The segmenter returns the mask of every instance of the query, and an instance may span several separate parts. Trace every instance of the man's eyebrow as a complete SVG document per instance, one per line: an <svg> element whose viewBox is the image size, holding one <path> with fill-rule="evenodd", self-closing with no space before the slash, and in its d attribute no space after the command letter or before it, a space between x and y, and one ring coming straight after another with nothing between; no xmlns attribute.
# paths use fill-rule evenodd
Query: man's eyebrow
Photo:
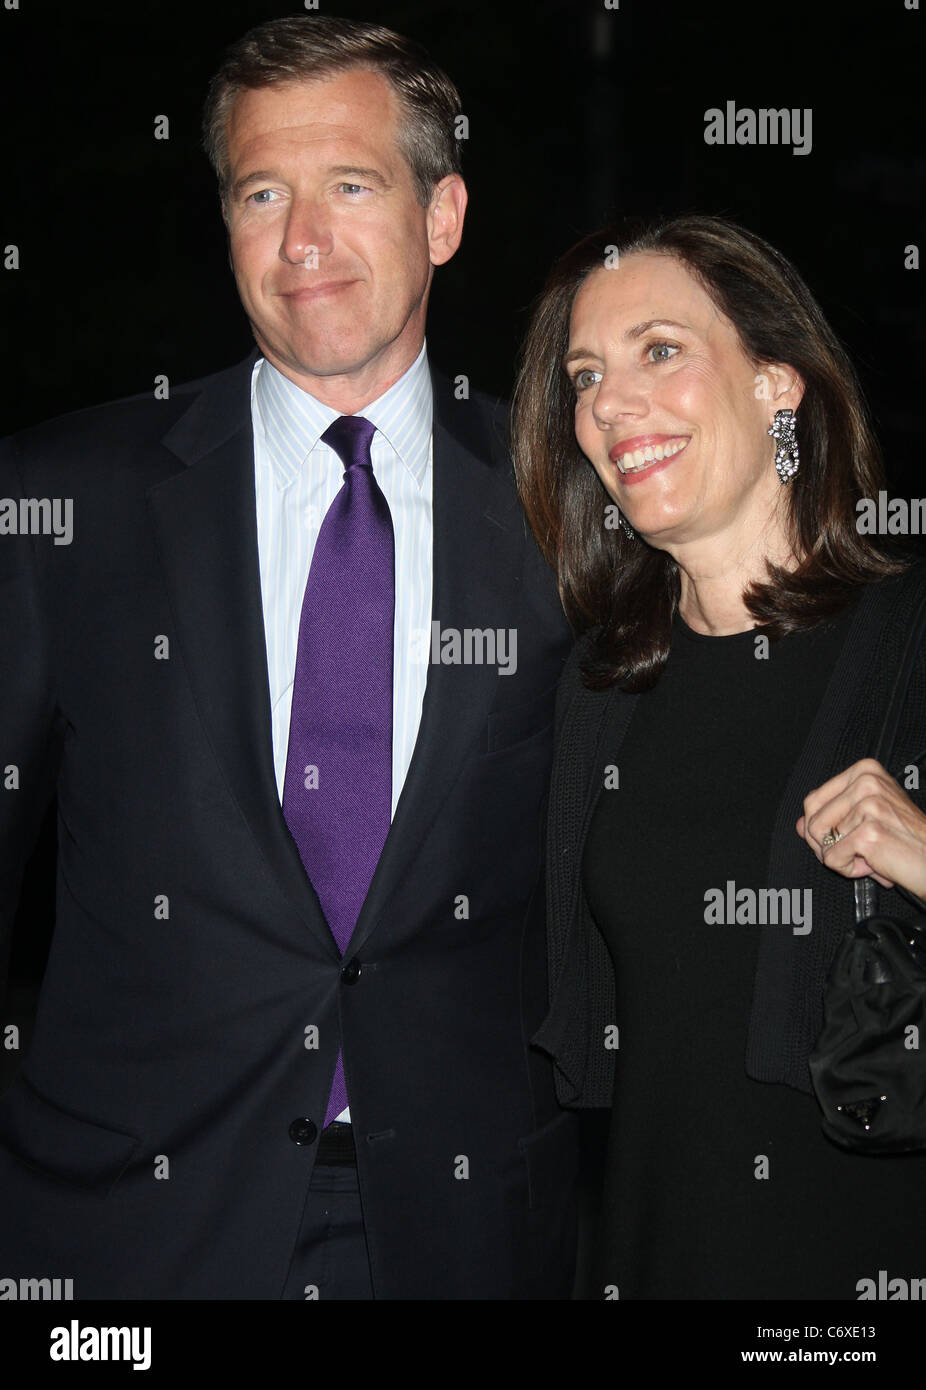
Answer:
<svg viewBox="0 0 926 1390"><path fill-rule="evenodd" d="M279 175L270 170L257 170L241 177L232 184L230 192L232 197L236 197L248 185L255 182L266 183L272 183L279 180Z"/></svg>
<svg viewBox="0 0 926 1390"><path fill-rule="evenodd" d="M327 172L332 175L343 176L351 175L382 188L387 188L392 186L379 169L355 165L334 165Z"/></svg>
<svg viewBox="0 0 926 1390"><path fill-rule="evenodd" d="M633 341L638 339L654 328L675 328L690 331L690 325L667 319L658 318L645 321L636 325L625 331L623 339ZM562 364L564 368L568 367L572 361L582 358L595 358L596 354L588 349L578 347L571 350L564 356Z"/></svg>
<svg viewBox="0 0 926 1390"><path fill-rule="evenodd" d="M346 164L332 166L325 171L326 175L347 178L348 176L371 184L380 189L386 189L392 186L382 173L378 169L357 165ZM254 183L272 183L281 181L281 175L275 170L258 170L249 173L236 180L231 188L231 197L235 198L248 186Z"/></svg>

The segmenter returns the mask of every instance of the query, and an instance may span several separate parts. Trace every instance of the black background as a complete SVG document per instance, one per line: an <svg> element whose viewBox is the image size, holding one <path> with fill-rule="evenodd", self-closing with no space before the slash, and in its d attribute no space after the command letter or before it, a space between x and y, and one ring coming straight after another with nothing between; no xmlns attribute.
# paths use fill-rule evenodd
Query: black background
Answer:
<svg viewBox="0 0 926 1390"><path fill-rule="evenodd" d="M772 0L766 4L673 0L623 0L612 10L600 0L324 3L321 12L382 22L422 42L458 84L470 126L463 162L471 200L461 252L436 275L428 331L430 353L450 374L465 373L475 387L507 395L529 306L554 258L581 235L619 213L708 212L739 220L785 252L805 276L857 364L885 451L893 493L919 496L923 336L921 271L904 269L905 248L923 241L923 14L900 1ZM6 133L0 246L17 245L21 268L0 274L4 313L1 433L116 396L151 390L159 373L174 383L228 366L250 351L250 331L236 300L211 170L198 146L201 99L224 46L257 22L306 10L293 4L37 0L1 0L0 22ZM740 107L812 108L812 152L800 157L788 147L706 146L704 112L730 100ZM26 882L13 963L16 978L38 978L53 909L49 824ZM170 139L154 139L155 117L169 117Z"/></svg>

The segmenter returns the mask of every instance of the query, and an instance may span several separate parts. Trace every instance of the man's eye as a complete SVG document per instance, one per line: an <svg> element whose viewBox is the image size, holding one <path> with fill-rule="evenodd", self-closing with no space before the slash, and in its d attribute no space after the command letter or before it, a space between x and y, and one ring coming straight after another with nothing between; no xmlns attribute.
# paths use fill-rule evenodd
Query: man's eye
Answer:
<svg viewBox="0 0 926 1390"><path fill-rule="evenodd" d="M573 376L573 384L577 393L585 390L600 381L600 373L590 369L582 369Z"/></svg>
<svg viewBox="0 0 926 1390"><path fill-rule="evenodd" d="M649 360L655 362L664 362L670 360L679 350L679 346L665 342L657 342L649 345L646 350Z"/></svg>
<svg viewBox="0 0 926 1390"><path fill-rule="evenodd" d="M354 195L367 191L365 186L354 183L342 183L338 186L341 191Z"/></svg>
<svg viewBox="0 0 926 1390"><path fill-rule="evenodd" d="M265 205L279 196L274 190L265 189L256 191L250 195L248 200L258 205Z"/></svg>

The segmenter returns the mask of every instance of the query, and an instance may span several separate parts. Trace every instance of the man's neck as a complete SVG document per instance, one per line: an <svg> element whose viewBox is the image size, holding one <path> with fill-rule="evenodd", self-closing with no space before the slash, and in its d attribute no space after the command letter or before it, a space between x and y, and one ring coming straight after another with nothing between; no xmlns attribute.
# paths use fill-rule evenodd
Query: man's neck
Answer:
<svg viewBox="0 0 926 1390"><path fill-rule="evenodd" d="M358 414L383 395L404 376L417 360L424 342L423 338L397 361L369 364L359 372L328 376L316 376L302 372L264 350L264 356L281 374L316 400L343 415Z"/></svg>

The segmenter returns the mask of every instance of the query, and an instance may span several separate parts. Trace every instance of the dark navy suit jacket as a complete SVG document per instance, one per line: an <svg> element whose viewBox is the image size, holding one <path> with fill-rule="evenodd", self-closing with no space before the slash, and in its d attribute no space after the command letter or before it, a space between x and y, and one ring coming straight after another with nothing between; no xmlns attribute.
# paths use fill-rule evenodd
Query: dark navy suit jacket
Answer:
<svg viewBox="0 0 926 1390"><path fill-rule="evenodd" d="M347 954L342 961L283 819L275 783L258 560L249 389L251 360L156 400L147 395L62 418L7 441L0 455L0 496L74 498L74 541L56 546L50 536L0 536L0 766L18 768L18 788L0 790L0 918L10 929L24 863L51 795L58 795L57 919L31 1050L0 1108L0 1275L73 1278L75 1298L280 1298L318 1145L293 1142L321 1125L338 1046L343 1049L375 1295L388 1298L568 1297L574 1260L575 1119L557 1106L548 1059L529 1044L547 1009L542 846L555 688L570 641L553 583L516 503L501 411L482 396L460 401L435 377L433 616L442 627L517 630L517 669L508 676L492 665L430 665L417 745L391 829Z"/></svg>

